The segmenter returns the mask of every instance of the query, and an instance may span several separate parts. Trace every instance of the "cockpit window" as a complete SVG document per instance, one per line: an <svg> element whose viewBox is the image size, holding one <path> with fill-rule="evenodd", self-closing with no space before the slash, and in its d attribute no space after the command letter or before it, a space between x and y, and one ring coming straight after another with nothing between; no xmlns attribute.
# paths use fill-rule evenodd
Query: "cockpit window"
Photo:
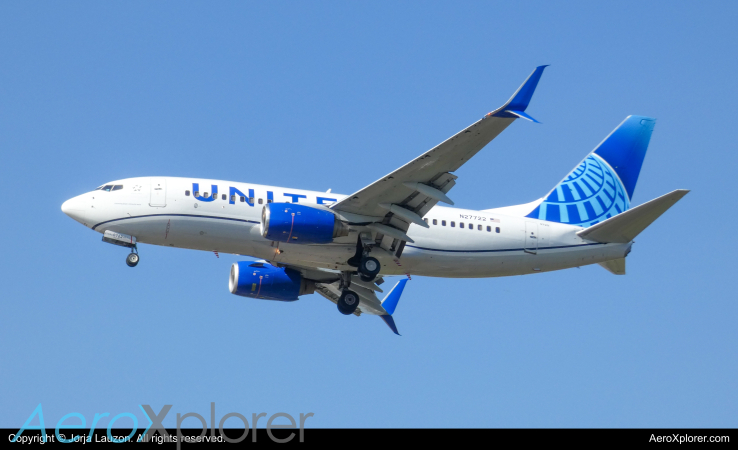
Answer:
<svg viewBox="0 0 738 450"><path fill-rule="evenodd" d="M102 190L108 192L113 188L113 185L105 185L105 186L100 189Z"/></svg>
<svg viewBox="0 0 738 450"><path fill-rule="evenodd" d="M96 190L100 190L105 186L101 186L95 189Z"/></svg>
<svg viewBox="0 0 738 450"><path fill-rule="evenodd" d="M115 185L112 189L112 191L120 190L123 189L123 185Z"/></svg>

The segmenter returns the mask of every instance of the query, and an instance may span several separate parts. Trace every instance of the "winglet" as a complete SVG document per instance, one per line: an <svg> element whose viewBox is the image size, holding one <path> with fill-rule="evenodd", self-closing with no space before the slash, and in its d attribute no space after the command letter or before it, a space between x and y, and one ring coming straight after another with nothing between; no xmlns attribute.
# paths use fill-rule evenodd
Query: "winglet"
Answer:
<svg viewBox="0 0 738 450"><path fill-rule="evenodd" d="M539 81L544 69L549 65L543 65L537 67L513 95L506 104L490 115L497 117L515 118L520 117L537 123L541 123L524 113L528 106Z"/></svg>
<svg viewBox="0 0 738 450"><path fill-rule="evenodd" d="M409 279L402 279L397 283L387 295L382 302L382 306L388 314L380 316L395 334L400 335L394 322L392 315L395 311L401 295L408 280Z"/></svg>
<svg viewBox="0 0 738 450"><path fill-rule="evenodd" d="M390 328L396 335L400 336L393 318L391 315L382 315L380 316Z"/></svg>

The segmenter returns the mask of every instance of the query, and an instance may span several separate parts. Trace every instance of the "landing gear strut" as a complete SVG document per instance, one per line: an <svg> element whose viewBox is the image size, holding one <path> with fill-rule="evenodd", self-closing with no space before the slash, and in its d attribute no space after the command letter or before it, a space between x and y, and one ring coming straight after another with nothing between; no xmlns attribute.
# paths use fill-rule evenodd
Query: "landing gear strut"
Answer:
<svg viewBox="0 0 738 450"><path fill-rule="evenodd" d="M126 258L126 264L130 267L135 267L138 263L140 259L138 253L137 254L137 249L134 245L134 247L131 247L131 252Z"/></svg>
<svg viewBox="0 0 738 450"><path fill-rule="evenodd" d="M362 233L357 240L357 243L355 255L346 262L350 265L356 267L361 280L367 282L373 281L379 273L381 269L381 265L377 259L369 255L374 244L370 234L366 233Z"/></svg>

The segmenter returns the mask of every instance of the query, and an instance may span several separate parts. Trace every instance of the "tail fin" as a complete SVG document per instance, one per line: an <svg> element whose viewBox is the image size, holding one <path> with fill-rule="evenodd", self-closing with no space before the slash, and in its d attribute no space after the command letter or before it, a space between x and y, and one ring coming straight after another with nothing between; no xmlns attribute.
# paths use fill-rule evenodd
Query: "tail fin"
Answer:
<svg viewBox="0 0 738 450"><path fill-rule="evenodd" d="M630 204L655 123L655 119L647 117L630 115L612 132L561 182L557 185L527 217L556 222L588 227L629 209Z"/></svg>

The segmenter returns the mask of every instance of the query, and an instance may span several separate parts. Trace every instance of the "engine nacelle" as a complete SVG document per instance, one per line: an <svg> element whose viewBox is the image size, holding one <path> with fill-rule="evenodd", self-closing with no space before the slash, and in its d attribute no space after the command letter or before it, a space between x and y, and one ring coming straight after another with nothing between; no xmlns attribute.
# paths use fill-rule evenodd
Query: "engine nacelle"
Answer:
<svg viewBox="0 0 738 450"><path fill-rule="evenodd" d="M250 261L235 262L230 269L229 288L231 293L242 296L263 299L285 301L293 301L298 300L298 296L314 293L315 286L313 281L304 279L300 273L292 269L275 267L267 263Z"/></svg>
<svg viewBox="0 0 738 450"><path fill-rule="evenodd" d="M261 222L261 233L264 238L274 241L301 244L323 244L332 242L334 238L348 235L349 231L348 227L335 216L332 212L304 205L289 203L269 203L263 207Z"/></svg>

